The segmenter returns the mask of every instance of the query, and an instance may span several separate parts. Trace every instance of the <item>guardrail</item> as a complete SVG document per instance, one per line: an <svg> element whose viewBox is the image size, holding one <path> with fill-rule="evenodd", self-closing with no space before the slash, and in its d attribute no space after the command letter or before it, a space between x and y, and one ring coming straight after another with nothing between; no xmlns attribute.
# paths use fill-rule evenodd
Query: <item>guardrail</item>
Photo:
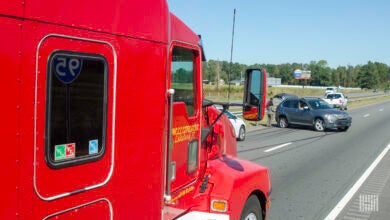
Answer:
<svg viewBox="0 0 390 220"><path fill-rule="evenodd" d="M272 87L290 88L301 88L304 86L300 85L272 85ZM322 89L325 89L329 87L330 86L315 86L305 85L304 88ZM361 88L347 87L340 87L340 89L345 90L362 90Z"/></svg>

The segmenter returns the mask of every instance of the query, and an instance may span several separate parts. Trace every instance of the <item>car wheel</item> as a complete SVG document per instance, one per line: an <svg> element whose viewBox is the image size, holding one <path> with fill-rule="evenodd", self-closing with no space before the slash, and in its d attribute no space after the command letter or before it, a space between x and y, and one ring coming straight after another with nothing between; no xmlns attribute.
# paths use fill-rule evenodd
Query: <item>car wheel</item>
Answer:
<svg viewBox="0 0 390 220"><path fill-rule="evenodd" d="M281 128L287 128L288 126L288 122L286 117L280 117L278 121L278 126Z"/></svg>
<svg viewBox="0 0 390 220"><path fill-rule="evenodd" d="M242 125L239 130L238 140L240 141L244 141L245 140L246 132L245 134L246 130L245 132L245 127Z"/></svg>
<svg viewBox="0 0 390 220"><path fill-rule="evenodd" d="M255 195L251 195L246 202L242 211L240 218L240 220L262 220L262 209L260 203L258 199Z"/></svg>
<svg viewBox="0 0 390 220"><path fill-rule="evenodd" d="M323 131L325 130L324 125L324 123L322 119L316 119L314 123L314 130L317 131Z"/></svg>
<svg viewBox="0 0 390 220"><path fill-rule="evenodd" d="M341 127L337 129L340 131L347 131L349 128L349 126L345 126L347 127Z"/></svg>

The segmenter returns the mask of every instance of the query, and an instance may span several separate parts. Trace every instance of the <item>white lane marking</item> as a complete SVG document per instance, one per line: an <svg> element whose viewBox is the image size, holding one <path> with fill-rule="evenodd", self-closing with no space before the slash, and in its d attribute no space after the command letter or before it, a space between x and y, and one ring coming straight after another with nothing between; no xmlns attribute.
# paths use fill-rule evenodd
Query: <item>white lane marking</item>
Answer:
<svg viewBox="0 0 390 220"><path fill-rule="evenodd" d="M380 112L384 111L383 107L382 109L379 109Z"/></svg>
<svg viewBox="0 0 390 220"><path fill-rule="evenodd" d="M367 169L352 187L344 196L333 209L324 220L331 220L336 219L336 218L340 213L346 205L358 190L368 177L383 158L390 149L390 142L387 146Z"/></svg>
<svg viewBox="0 0 390 220"><path fill-rule="evenodd" d="M288 143L287 143L271 148L264 151L265 152L269 152L282 148L291 144L293 143L290 142Z"/></svg>
<svg viewBox="0 0 390 220"><path fill-rule="evenodd" d="M363 117L365 118L370 116L370 114L365 114Z"/></svg>

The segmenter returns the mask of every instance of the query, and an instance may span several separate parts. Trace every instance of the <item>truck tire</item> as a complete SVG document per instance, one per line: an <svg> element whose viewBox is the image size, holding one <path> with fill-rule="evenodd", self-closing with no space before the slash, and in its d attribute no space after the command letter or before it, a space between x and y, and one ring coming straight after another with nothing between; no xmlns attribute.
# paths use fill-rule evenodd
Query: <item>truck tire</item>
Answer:
<svg viewBox="0 0 390 220"><path fill-rule="evenodd" d="M240 220L263 220L262 211L261 205L256 195L251 195L246 202L242 211L240 218Z"/></svg>
<svg viewBox="0 0 390 220"><path fill-rule="evenodd" d="M240 141L244 141L245 140L246 132L245 134L246 130L245 132L245 127L242 125L239 130L238 138L236 138Z"/></svg>

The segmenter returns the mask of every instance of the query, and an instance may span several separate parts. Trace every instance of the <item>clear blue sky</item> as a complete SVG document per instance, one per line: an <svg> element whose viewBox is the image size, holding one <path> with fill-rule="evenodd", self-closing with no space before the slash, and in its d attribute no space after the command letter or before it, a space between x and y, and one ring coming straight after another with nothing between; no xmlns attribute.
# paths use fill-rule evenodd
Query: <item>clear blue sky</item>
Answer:
<svg viewBox="0 0 390 220"><path fill-rule="evenodd" d="M236 14L233 61L249 65L256 63L262 64L301 63L308 63L312 61L326 60L330 67L364 65L369 61L380 62L390 65L390 0L271 0L265 1L257 0L168 0L170 10L181 19L198 34L202 35L203 42L207 59L230 61L230 50L234 8L236 8Z"/></svg>

